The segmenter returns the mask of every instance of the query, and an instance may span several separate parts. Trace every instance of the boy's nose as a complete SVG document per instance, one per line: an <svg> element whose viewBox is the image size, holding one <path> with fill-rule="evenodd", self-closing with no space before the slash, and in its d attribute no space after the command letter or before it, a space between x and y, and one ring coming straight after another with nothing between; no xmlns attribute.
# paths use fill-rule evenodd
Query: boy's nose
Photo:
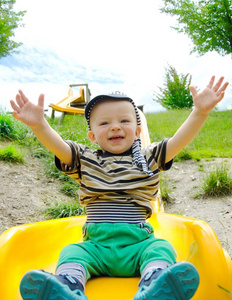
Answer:
<svg viewBox="0 0 232 300"><path fill-rule="evenodd" d="M111 130L116 131L120 130L121 128L120 124L116 122L112 124L111 129Z"/></svg>

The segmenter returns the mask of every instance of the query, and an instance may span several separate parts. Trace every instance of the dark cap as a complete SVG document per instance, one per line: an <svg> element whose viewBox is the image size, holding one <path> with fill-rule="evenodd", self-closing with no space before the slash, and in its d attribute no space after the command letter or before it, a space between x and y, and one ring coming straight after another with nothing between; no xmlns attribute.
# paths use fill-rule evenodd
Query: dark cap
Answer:
<svg viewBox="0 0 232 300"><path fill-rule="evenodd" d="M128 101L134 106L136 114L138 126L141 122L140 121L139 113L137 107L132 99L125 94L117 91L116 92L106 95L100 95L95 97L88 102L85 108L85 117L87 121L89 127L90 129L90 115L93 108L96 104L105 101L109 100L124 101L122 100Z"/></svg>

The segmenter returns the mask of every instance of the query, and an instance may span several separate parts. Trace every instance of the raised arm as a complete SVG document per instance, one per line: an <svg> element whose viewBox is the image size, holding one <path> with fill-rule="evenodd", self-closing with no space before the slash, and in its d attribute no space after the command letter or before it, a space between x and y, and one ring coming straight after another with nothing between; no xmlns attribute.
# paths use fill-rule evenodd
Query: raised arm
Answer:
<svg viewBox="0 0 232 300"><path fill-rule="evenodd" d="M194 108L187 120L184 122L172 138L168 141L166 155L166 162L170 161L173 158L186 146L190 143L200 130L207 118L210 111L223 99L225 91L229 83L227 82L222 85L224 79L222 76L214 86L215 76L213 76L207 86L202 92L198 93L195 87L191 86L190 90L192 94L194 104Z"/></svg>
<svg viewBox="0 0 232 300"><path fill-rule="evenodd" d="M10 102L13 109L13 116L30 127L38 139L47 149L53 153L63 162L68 165L71 165L72 159L72 155L70 147L68 145L60 136L48 123L44 117L44 95L42 94L39 96L37 105L35 105L31 102L28 99L21 90L16 96L16 102L12 100Z"/></svg>

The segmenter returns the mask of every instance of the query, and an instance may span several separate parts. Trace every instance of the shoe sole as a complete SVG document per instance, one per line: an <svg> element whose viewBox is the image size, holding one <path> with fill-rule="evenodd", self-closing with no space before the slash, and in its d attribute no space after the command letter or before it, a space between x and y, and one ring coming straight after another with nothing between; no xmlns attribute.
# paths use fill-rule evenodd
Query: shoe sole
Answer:
<svg viewBox="0 0 232 300"><path fill-rule="evenodd" d="M154 299L159 300L188 300L192 298L196 291L198 287L199 283L199 275L197 269L191 264L187 262L181 262L173 265L167 268L161 273L159 277L152 282L147 290L147 296L143 299L150 300Z"/></svg>
<svg viewBox="0 0 232 300"><path fill-rule="evenodd" d="M84 300L88 298L83 295L83 297L73 293L69 288L69 287L63 284L56 279L54 275L38 270L34 270L29 272L25 274L21 282L20 287L20 291L23 299L26 300L68 300L66 299L73 300Z"/></svg>

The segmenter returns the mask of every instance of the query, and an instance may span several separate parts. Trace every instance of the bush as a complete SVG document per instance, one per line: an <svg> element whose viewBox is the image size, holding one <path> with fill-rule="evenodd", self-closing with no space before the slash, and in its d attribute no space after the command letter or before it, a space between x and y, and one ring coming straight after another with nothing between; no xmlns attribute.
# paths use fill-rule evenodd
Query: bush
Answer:
<svg viewBox="0 0 232 300"><path fill-rule="evenodd" d="M205 197L206 196L223 196L232 194L232 179L229 175L228 173L228 169L225 165L221 165L223 166L218 167L213 171L209 173L209 174L204 180L203 189Z"/></svg>
<svg viewBox="0 0 232 300"><path fill-rule="evenodd" d="M26 135L28 131L26 125L22 124L17 121L11 116L6 115L2 114L4 115L0 115L0 139L17 140L23 140Z"/></svg>
<svg viewBox="0 0 232 300"><path fill-rule="evenodd" d="M24 161L24 156L22 152L17 148L13 145L12 145L5 147L1 149L0 150L0 160L4 161L13 162L23 163Z"/></svg>
<svg viewBox="0 0 232 300"><path fill-rule="evenodd" d="M193 102L189 87L191 83L191 77L189 74L185 75L181 74L179 75L175 69L175 68L172 67L170 65L168 69L166 68L164 88L159 87L159 89L161 93L154 93L154 97L153 100L157 102L163 106L164 108L171 109L175 109L192 108L193 104Z"/></svg>
<svg viewBox="0 0 232 300"><path fill-rule="evenodd" d="M9 139L11 139L15 137L15 130L13 122L11 118L5 115L1 115L0 118L0 138Z"/></svg>

